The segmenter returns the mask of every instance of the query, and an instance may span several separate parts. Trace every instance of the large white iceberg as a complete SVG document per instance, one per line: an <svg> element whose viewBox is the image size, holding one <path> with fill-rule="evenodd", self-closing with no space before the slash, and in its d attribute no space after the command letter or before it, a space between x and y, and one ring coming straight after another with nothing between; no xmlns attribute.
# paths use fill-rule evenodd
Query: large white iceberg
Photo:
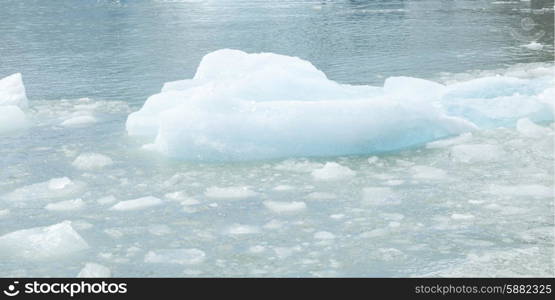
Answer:
<svg viewBox="0 0 555 300"><path fill-rule="evenodd" d="M20 73L16 73L1 79L0 80L0 134L3 134L19 130L28 127L28 122L24 111L28 105L28 101L26 95L25 88L23 84L22 78Z"/></svg>
<svg viewBox="0 0 555 300"><path fill-rule="evenodd" d="M126 126L129 135L145 137L153 142L145 147L173 157L197 160L242 160L297 156L318 156L374 153L397 150L473 130L482 125L508 124L524 117L539 121L553 119L549 105L536 99L535 95L546 89L546 82L505 77L480 79L446 86L435 82L409 77L393 77L386 80L383 87L359 86L340 84L330 80L310 63L299 58L269 53L250 54L236 50L223 49L210 53L203 58L193 79L166 83L161 92L149 97L141 109L129 115Z"/></svg>

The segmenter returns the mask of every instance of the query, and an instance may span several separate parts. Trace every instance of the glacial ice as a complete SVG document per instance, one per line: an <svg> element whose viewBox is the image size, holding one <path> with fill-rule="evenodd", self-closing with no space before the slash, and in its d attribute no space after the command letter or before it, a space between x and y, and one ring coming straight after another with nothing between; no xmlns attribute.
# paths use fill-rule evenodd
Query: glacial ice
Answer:
<svg viewBox="0 0 555 300"><path fill-rule="evenodd" d="M20 230L0 236L0 257L4 256L21 258L31 260L54 259L66 256L89 248L87 243L72 227L71 222L67 221L49 226L43 227L38 227Z"/></svg>
<svg viewBox="0 0 555 300"><path fill-rule="evenodd" d="M514 126L518 119L528 118L536 122L553 120L553 109L539 97L550 85L550 73L534 78L519 78L506 75L489 76L446 85L422 79L406 77L394 77L386 79L383 87L344 85L330 80L310 63L299 58L269 53L248 54L237 50L224 49L207 54L201 61L196 73L192 79L166 83L159 93L149 97L140 110L129 115L126 125L129 135L145 137L153 142L144 148L156 150L169 156L193 160L252 160L280 157L364 154L398 150L471 131L478 127L491 128L502 126Z"/></svg>
<svg viewBox="0 0 555 300"><path fill-rule="evenodd" d="M0 80L0 134L4 134L9 133L23 129L29 126L29 123L24 110L27 110L28 102L26 95L25 89L20 72L1 79Z"/></svg>
<svg viewBox="0 0 555 300"><path fill-rule="evenodd" d="M129 135L144 136L155 141L146 148L157 150L168 155L196 160L245 160L289 156L315 156L380 152L400 149L471 130L475 128L470 122L444 115L433 103L435 99L426 98L410 99L411 90L417 91L426 90L430 82L417 80L402 94L376 87L343 85L327 79L325 75L311 64L298 58L269 53L251 54L236 50L226 50L214 51L203 58L193 79L165 84L161 93L151 96L140 111L130 114L126 124ZM388 86L397 84L393 78Z"/></svg>

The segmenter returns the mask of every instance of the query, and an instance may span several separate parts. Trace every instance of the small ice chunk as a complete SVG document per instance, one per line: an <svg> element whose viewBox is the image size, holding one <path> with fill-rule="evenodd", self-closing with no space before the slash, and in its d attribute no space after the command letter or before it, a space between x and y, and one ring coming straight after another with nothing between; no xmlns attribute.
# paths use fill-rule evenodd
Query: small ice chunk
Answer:
<svg viewBox="0 0 555 300"><path fill-rule="evenodd" d="M0 256L18 257L23 259L36 260L51 259L60 258L89 248L87 242L73 229L70 221L65 221L60 223L44 227L38 227L20 230L0 236Z"/></svg>
<svg viewBox="0 0 555 300"><path fill-rule="evenodd" d="M230 199L242 199L254 197L259 194L253 191L249 187L245 186L218 187L214 186L209 188L204 192L205 196L209 198Z"/></svg>
<svg viewBox="0 0 555 300"><path fill-rule="evenodd" d="M470 163L487 162L496 161L504 157L505 153L501 148L495 145L487 144L464 144L460 145L457 145L452 148L450 152L451 158L454 162Z"/></svg>
<svg viewBox="0 0 555 300"><path fill-rule="evenodd" d="M535 123L531 121L527 118L522 118L524 119L519 119L517 122L516 127L519 133L527 137L532 138L540 138L544 137L548 135L553 132L549 129L550 128L540 126Z"/></svg>
<svg viewBox="0 0 555 300"><path fill-rule="evenodd" d="M470 214L461 214L455 213L451 215L451 218L455 220L469 220L474 219L474 216Z"/></svg>
<svg viewBox="0 0 555 300"><path fill-rule="evenodd" d="M206 255L204 251L193 248L188 249L162 249L150 251L145 255L144 260L147 263L179 264L184 265L192 265L202 263L206 259Z"/></svg>
<svg viewBox="0 0 555 300"><path fill-rule="evenodd" d="M355 176L356 172L347 167L346 167L334 162L327 162L323 168L312 171L311 175L315 180L326 181L341 180L348 179Z"/></svg>
<svg viewBox="0 0 555 300"><path fill-rule="evenodd" d="M304 202L298 201L287 202L281 201L267 201L263 202L264 206L270 210L276 213L289 213L298 212L302 211L306 209L306 205Z"/></svg>
<svg viewBox="0 0 555 300"><path fill-rule="evenodd" d="M367 160L370 165L374 165L378 163L379 162L379 158L376 156L372 156L367 159Z"/></svg>
<svg viewBox="0 0 555 300"><path fill-rule="evenodd" d="M314 238L316 239L323 240L331 240L335 238L335 235L329 232L325 231L319 231L314 234Z"/></svg>
<svg viewBox="0 0 555 300"><path fill-rule="evenodd" d="M121 201L116 204L110 208L110 210L123 211L138 210L159 205L162 204L162 200L158 198L151 196L143 197L131 200Z"/></svg>
<svg viewBox="0 0 555 300"><path fill-rule="evenodd" d="M255 226L238 224L233 224L235 225L230 226L226 231L227 234L232 235L245 235L258 233L260 232L259 228Z"/></svg>
<svg viewBox="0 0 555 300"><path fill-rule="evenodd" d="M99 264L95 263L90 263L89 261L79 273L77 276L79 278L107 278L111 277L111 272L109 268Z"/></svg>
<svg viewBox="0 0 555 300"><path fill-rule="evenodd" d="M447 172L441 169L429 166L417 165L418 166L414 166L409 170L413 173L413 177L417 179L429 179L436 180L443 179L447 176Z"/></svg>
<svg viewBox="0 0 555 300"><path fill-rule="evenodd" d="M72 184L72 182L69 178L65 177L61 177L63 178L55 178L51 179L48 183L48 188L52 190L58 190L66 188L68 185Z"/></svg>
<svg viewBox="0 0 555 300"><path fill-rule="evenodd" d="M363 203L371 205L393 205L401 203L399 197L392 189L388 187L367 187L362 189L362 199Z"/></svg>
<svg viewBox="0 0 555 300"><path fill-rule="evenodd" d="M343 219L346 216L343 214L333 214L329 216L331 217L330 218L337 220Z"/></svg>
<svg viewBox="0 0 555 300"><path fill-rule="evenodd" d="M8 209L0 209L0 218L6 216L10 213L10 210Z"/></svg>
<svg viewBox="0 0 555 300"><path fill-rule="evenodd" d="M101 205L104 205L113 203L117 201L116 197L112 195L110 195L101 198L97 200L97 203Z"/></svg>
<svg viewBox="0 0 555 300"><path fill-rule="evenodd" d="M113 162L111 158L107 156L101 154L95 153L84 153L80 155L73 161L72 165L78 169L90 171L94 170L98 170L113 164Z"/></svg>
<svg viewBox="0 0 555 300"><path fill-rule="evenodd" d="M293 186L287 185L279 185L275 187L274 186L273 190L278 191L286 191L293 190L294 188Z"/></svg>
<svg viewBox="0 0 555 300"><path fill-rule="evenodd" d="M92 116L88 115L85 115L81 116L73 117L62 122L60 125L66 127L82 127L90 125L97 122L96 118Z"/></svg>
<svg viewBox="0 0 555 300"><path fill-rule="evenodd" d="M536 51L544 49L543 48L543 44L539 43L535 41L533 41L529 43L521 46L522 47L532 50Z"/></svg>
<svg viewBox="0 0 555 300"><path fill-rule="evenodd" d="M85 202L82 199L78 198L79 199L67 200L54 203L50 203L45 206L45 209L51 211L72 211L81 209L85 206Z"/></svg>

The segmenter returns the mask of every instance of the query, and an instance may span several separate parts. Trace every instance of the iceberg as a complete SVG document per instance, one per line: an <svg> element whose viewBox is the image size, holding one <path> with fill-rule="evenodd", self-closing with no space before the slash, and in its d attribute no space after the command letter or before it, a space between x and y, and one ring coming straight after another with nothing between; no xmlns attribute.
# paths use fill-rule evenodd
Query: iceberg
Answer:
<svg viewBox="0 0 555 300"><path fill-rule="evenodd" d="M508 76L493 76L445 85L427 80L408 77L393 77L386 79L383 87L341 84L328 79L325 74L310 63L299 58L271 53L247 53L238 50L224 49L210 53L203 57L193 79L165 83L161 92L148 98L141 109L129 115L126 124L128 135L146 138L151 142L143 147L171 156L188 160L212 161L269 159L273 158L367 154L394 151L422 145L429 142L469 132L481 127L514 126L518 119L527 118L535 122L553 120L552 107L538 96L551 86L550 73L538 78L520 78Z"/></svg>
<svg viewBox="0 0 555 300"><path fill-rule="evenodd" d="M28 125L28 121L24 112L28 105L28 101L26 95L25 88L23 84L21 73L17 73L0 79L0 134L4 134L9 133L26 128Z"/></svg>

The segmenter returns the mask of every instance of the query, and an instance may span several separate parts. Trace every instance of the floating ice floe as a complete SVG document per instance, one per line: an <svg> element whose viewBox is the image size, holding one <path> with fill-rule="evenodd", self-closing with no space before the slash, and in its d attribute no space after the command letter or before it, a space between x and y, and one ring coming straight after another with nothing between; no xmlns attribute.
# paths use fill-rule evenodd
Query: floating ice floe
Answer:
<svg viewBox="0 0 555 300"><path fill-rule="evenodd" d="M527 44L521 46L523 47L532 50L538 51L543 49L543 44L534 41Z"/></svg>
<svg viewBox="0 0 555 300"><path fill-rule="evenodd" d="M240 235L244 235L255 234L260 232L260 230L257 226L239 224L235 224L227 228L225 232L229 235L236 236Z"/></svg>
<svg viewBox="0 0 555 300"><path fill-rule="evenodd" d="M5 256L32 260L51 259L63 257L89 248L87 243L72 227L71 222L65 221L60 223L45 227L38 227L16 231L0 236L0 257Z"/></svg>
<svg viewBox="0 0 555 300"><path fill-rule="evenodd" d="M306 205L304 202L298 201L287 202L283 201L267 201L263 202L264 206L270 210L276 213L289 213L298 212L302 211L306 209Z"/></svg>
<svg viewBox="0 0 555 300"><path fill-rule="evenodd" d="M82 153L73 161L72 165L78 169L83 170L91 171L92 170L99 170L114 163L113 162L112 159L108 156L97 153Z"/></svg>
<svg viewBox="0 0 555 300"><path fill-rule="evenodd" d="M254 197L259 194L253 191L249 187L243 186L222 187L218 187L214 186L215 187L210 187L206 189L205 193L204 193L206 197L210 198L225 199L242 199Z"/></svg>
<svg viewBox="0 0 555 300"><path fill-rule="evenodd" d="M349 179L355 176L356 172L347 167L346 167L334 162L328 162L320 169L313 170L311 174L314 179L324 181L340 180L345 179Z"/></svg>
<svg viewBox="0 0 555 300"><path fill-rule="evenodd" d="M86 264L82 270L81 270L77 276L79 278L106 278L111 277L111 271L108 267L95 263L86 263Z"/></svg>
<svg viewBox="0 0 555 300"><path fill-rule="evenodd" d="M33 184L21 187L5 195L0 195L0 199L6 199L12 201L26 201L61 198L77 194L83 190L85 186L84 182L73 181L67 177L62 177L58 178L53 178L47 181Z"/></svg>
<svg viewBox="0 0 555 300"><path fill-rule="evenodd" d="M154 142L147 147L172 156L190 159L211 160L240 160L290 156L354 154L395 150L471 130L475 127L470 122L444 115L433 103L435 98L423 96L413 99L414 91L426 91L429 85L440 85L421 80L401 79L404 92L396 91L391 95L379 87L343 85L330 80L310 63L298 58L269 53L251 54L236 50L220 50L204 56L193 79L166 83L160 93L149 97L141 110L130 115L126 124L129 135L150 137ZM391 80L389 87L399 83Z"/></svg>
<svg viewBox="0 0 555 300"><path fill-rule="evenodd" d="M163 203L161 199L151 196L144 197L131 200L121 201L111 207L110 210L121 211L126 211L139 210L151 207L157 206Z"/></svg>
<svg viewBox="0 0 555 300"><path fill-rule="evenodd" d="M158 250L150 251L145 255L144 260L147 263L158 263L173 264L192 265L201 263L205 260L206 256L205 252L201 250L192 248L194 249L162 249Z"/></svg>
<svg viewBox="0 0 555 300"><path fill-rule="evenodd" d="M16 73L4 78L0 79L0 134L4 134L9 133L23 129L30 126L24 111L28 105L28 101L26 95L25 88L23 84L21 73Z"/></svg>
<svg viewBox="0 0 555 300"><path fill-rule="evenodd" d="M82 199L78 198L79 199L67 200L54 203L50 203L45 206L45 209L51 211L72 211L81 209L85 206L85 202Z"/></svg>
<svg viewBox="0 0 555 300"><path fill-rule="evenodd" d="M196 73L192 79L166 83L161 92L149 97L141 109L129 115L126 125L129 135L146 137L153 142L145 147L170 156L193 160L247 160L299 156L318 156L375 153L398 150L471 131L479 127L514 126L517 119L528 118L536 122L553 120L552 107L539 96L552 86L549 72L534 78L520 78L509 76L489 76L446 85L422 79L406 77L394 77L386 79L383 87L345 85L330 80L310 63L299 58L269 53L250 54L236 50L224 49L207 54L201 61Z"/></svg>

